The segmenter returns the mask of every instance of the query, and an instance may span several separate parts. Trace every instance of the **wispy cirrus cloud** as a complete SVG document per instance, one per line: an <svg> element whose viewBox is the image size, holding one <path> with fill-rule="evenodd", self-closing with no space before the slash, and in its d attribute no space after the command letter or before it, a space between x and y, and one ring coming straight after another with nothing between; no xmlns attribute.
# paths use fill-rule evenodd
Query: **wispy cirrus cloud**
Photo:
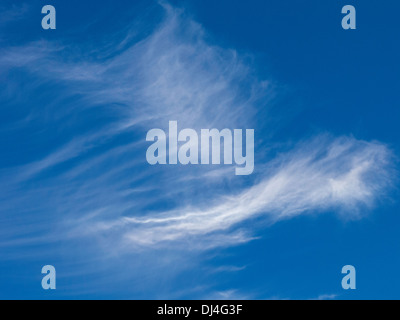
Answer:
<svg viewBox="0 0 400 320"><path fill-rule="evenodd" d="M112 149L105 142L130 132L145 133L144 129L167 124L168 119L176 119L180 125L194 128L211 127L250 127L257 108L256 103L268 93L267 81L249 80L250 69L241 61L236 52L207 44L203 38L204 30L180 11L166 6L167 18L150 36L128 47L123 51L100 62L82 60L68 63L59 59L57 54L61 49L49 43L28 44L28 48L9 48L0 60L0 66L8 69L24 67L28 72L36 74L40 71L40 82L56 81L68 89L60 93L65 99L72 94L79 97L73 102L83 108L107 109L114 105L115 116L97 129L77 133L72 129L72 140L44 158L21 167L20 176L26 179L76 157L78 162L65 170L74 176L68 183L79 186L79 193L56 194L69 204L63 213L68 221L68 211L73 210L84 216L93 217L92 212L106 212L113 209L114 219L101 221L101 215L95 215L95 220L89 219L83 228L90 231L114 230L114 236L118 235L133 245L157 245L181 239L194 239L192 245L205 248L244 242L252 238L248 230L231 231L245 221L262 215L274 222L308 212L335 208L353 215L359 211L360 206L369 206L382 193L390 180L388 169L391 153L383 144L360 141L353 138L333 138L323 137L304 143L297 149L274 159L261 159L259 177L252 186L245 188L235 187L231 193L218 193L205 206L193 197L169 211L159 210L154 214L128 212L134 202L138 208L149 205L150 200L135 199L135 192L126 194L126 186L136 182L127 175L122 180L112 181L110 173L100 172L108 166L107 161L116 157L121 149L131 158L115 162L111 172L126 175L136 162L142 169L141 178L150 177L155 173L163 176L157 188L173 190L165 198L181 193L189 186L196 184L218 188L219 181L212 185L215 173L221 179L232 174L226 170L195 167L177 174L177 169L147 167L143 159L145 144L138 142ZM57 171L58 176L48 179L49 187L63 183L67 176ZM80 169L87 162L96 164L92 175ZM107 189L108 194L105 198L110 205L104 207L97 197ZM77 204L77 199L87 199L91 205L90 211ZM100 145L106 150L90 155L90 149ZM142 183L141 190L155 190L151 183ZM51 103L48 111L58 114ZM194 173L197 179L193 181L187 177ZM61 121L68 115L62 114L57 117ZM114 198L109 198L111 190L115 190ZM169 179L169 175L174 175L174 182Z"/></svg>
<svg viewBox="0 0 400 320"><path fill-rule="evenodd" d="M381 144L358 141L353 138L342 138L331 140L325 136L302 145L297 149L274 160L274 164L265 169L264 177L256 184L238 192L224 195L211 201L212 205L203 205L183 207L154 215L125 217L108 224L101 223L98 230L105 229L115 229L116 233L123 235L132 246L161 246L184 240L185 246L191 240L190 249L229 245L244 242L252 239L250 230L242 229L234 230L241 222L261 216L271 223L303 214L328 211L333 209L341 214L351 218L359 216L361 209L366 209L373 205L378 196L384 192L390 180L388 169L391 155L387 148Z"/></svg>
<svg viewBox="0 0 400 320"><path fill-rule="evenodd" d="M324 294L320 295L316 298L314 299L310 299L313 300L333 300L337 298L339 296L336 294Z"/></svg>
<svg viewBox="0 0 400 320"><path fill-rule="evenodd" d="M258 114L268 108L268 102L276 92L271 83L253 75L252 69L235 50L222 48L207 42L204 29L181 11L164 4L165 20L147 36L135 41L128 35L115 34L121 40L114 51L108 48L75 48L71 45L40 41L17 47L2 48L0 58L0 70L11 75L0 95L6 109L15 109L15 104L25 107L25 113L15 126L9 125L4 134L29 137L36 153L20 151L18 165L6 166L0 172L2 222L0 238L4 246L10 247L63 242L72 255L77 242L90 239L101 244L89 249L112 259L111 253L147 253L162 249L197 252L244 243L261 236L265 227L256 228L250 222L257 220L264 226L304 214L319 214L334 209L341 217L358 218L384 196L392 180L392 152L383 143L362 141L351 137L320 136L297 144L292 150L277 150L278 156L257 154L257 150L269 146L269 140L256 140L256 171L248 178L234 177L233 167L175 166L148 166L145 157L146 148L145 133L151 128L168 126L168 120L177 120L180 128L254 128ZM218 292L217 297L236 297L237 291ZM272 129L257 127L256 137ZM97 59L81 52L96 53ZM25 90L18 90L22 82Z"/></svg>
<svg viewBox="0 0 400 320"><path fill-rule="evenodd" d="M36 149L35 157L24 155L25 163L3 170L4 189L10 186L3 207L19 209L20 203L13 200L9 193L15 192L33 204L35 209L45 212L55 204L64 204L58 209L60 224L72 220L94 222L86 217L108 218L112 215L118 217L128 214L130 208L135 207L139 213L154 203L169 201L174 195L186 193L187 187L196 185L201 188L213 181L219 184L219 178L230 179L231 171L214 167L192 168L179 173L176 169L149 167L145 160L145 133L149 128L166 126L171 117L178 121L180 127L246 127L255 113L254 103L269 91L267 82L257 82L236 52L209 45L204 39L204 30L180 11L165 5L166 19L151 35L137 42L122 46L124 50L104 55L97 61L86 56L74 56L75 49L68 45L43 41L30 43L25 46L3 48L0 63L0 70L11 75L1 96L7 108L15 108L15 104L24 105L27 114L14 125L10 122L4 133L11 134L27 131L40 129L43 133L39 142L32 141ZM12 74L24 72L26 80L24 92L16 90L19 77ZM34 200L47 192L52 189L52 196L45 203ZM46 93L46 98L32 103L31 98ZM155 201L151 195L155 190L163 190ZM39 188L30 189L29 184L41 181ZM67 234L71 234L68 222L64 227ZM180 199L190 202L190 194ZM56 95L49 88L56 88ZM64 186L63 190L58 189L59 184Z"/></svg>

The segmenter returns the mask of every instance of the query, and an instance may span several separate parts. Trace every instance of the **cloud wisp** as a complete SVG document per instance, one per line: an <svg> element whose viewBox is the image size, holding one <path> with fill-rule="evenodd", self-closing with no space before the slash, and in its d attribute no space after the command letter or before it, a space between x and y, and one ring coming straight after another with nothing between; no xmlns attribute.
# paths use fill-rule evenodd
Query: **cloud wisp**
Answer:
<svg viewBox="0 0 400 320"><path fill-rule="evenodd" d="M242 222L261 216L271 223L303 214L314 212L322 212L333 209L343 215L352 218L362 215L362 209L367 209L373 205L378 196L385 192L389 178L388 166L390 162L390 153L386 147L378 143L370 143L356 140L352 138L341 138L330 140L327 136L302 145L295 150L281 156L266 167L264 176L258 183L233 194L226 194L218 199L212 199L209 205L183 207L169 211L141 217L134 216L122 218L109 224L100 224L99 229L112 229L126 238L134 247L170 245L172 241L176 244L182 241L186 244L190 241L190 248L205 248L230 245L247 241L253 238L251 229L239 228Z"/></svg>

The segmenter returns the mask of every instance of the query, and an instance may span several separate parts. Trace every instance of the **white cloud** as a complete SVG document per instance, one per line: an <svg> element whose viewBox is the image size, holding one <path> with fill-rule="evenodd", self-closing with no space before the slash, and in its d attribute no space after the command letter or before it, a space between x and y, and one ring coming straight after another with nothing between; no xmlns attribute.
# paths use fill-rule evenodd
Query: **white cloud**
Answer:
<svg viewBox="0 0 400 320"><path fill-rule="evenodd" d="M247 300L251 299L251 295L245 295L239 292L238 290L234 289L230 289L228 290L218 291L212 292L209 294L203 297L203 299L210 300Z"/></svg>
<svg viewBox="0 0 400 320"><path fill-rule="evenodd" d="M243 222L260 216L270 223L300 215L315 212L322 212L332 209L349 218L357 217L374 204L375 200L383 193L388 185L390 152L383 144L359 141L352 138L343 138L330 140L327 136L301 145L295 150L274 160L274 163L266 167L264 176L258 183L239 192L224 195L210 200L208 205L189 206L142 217L134 216L121 218L111 223L101 223L96 230L113 231L124 236L133 247L157 247L172 244L179 247L179 242L190 243L190 249L207 249L211 247L242 243L253 239L252 230L236 229Z"/></svg>
<svg viewBox="0 0 400 320"><path fill-rule="evenodd" d="M317 298L313 299L309 299L312 300L333 300L337 298L339 296L336 294L321 294L323 295L319 295Z"/></svg>

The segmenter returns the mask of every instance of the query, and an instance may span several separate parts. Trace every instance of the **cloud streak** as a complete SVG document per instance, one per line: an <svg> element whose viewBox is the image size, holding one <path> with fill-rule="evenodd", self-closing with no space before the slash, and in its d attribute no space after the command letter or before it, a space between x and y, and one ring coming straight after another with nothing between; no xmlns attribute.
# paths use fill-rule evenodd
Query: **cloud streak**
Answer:
<svg viewBox="0 0 400 320"><path fill-rule="evenodd" d="M266 169L265 177L261 181L250 187L234 194L226 194L219 199L213 199L213 205L202 208L196 207L185 207L142 217L126 217L109 225L102 225L101 229L110 227L123 235L133 246L156 246L185 240L185 245L191 240L191 247L202 247L205 243L205 248L228 245L247 241L252 238L247 230L231 231L245 221L262 215L270 224L302 214L314 212L322 212L333 209L345 216L354 218L360 215L360 210L369 208L388 186L389 176L390 151L380 143L370 143L356 140L352 138L342 138L331 140L326 136L301 145L298 149L282 156Z"/></svg>

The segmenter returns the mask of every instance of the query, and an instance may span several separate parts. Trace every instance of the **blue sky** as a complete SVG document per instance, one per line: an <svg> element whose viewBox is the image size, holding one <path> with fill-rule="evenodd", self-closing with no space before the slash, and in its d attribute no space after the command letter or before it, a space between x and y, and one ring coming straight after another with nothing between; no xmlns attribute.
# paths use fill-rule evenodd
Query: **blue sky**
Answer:
<svg viewBox="0 0 400 320"><path fill-rule="evenodd" d="M50 1L0 1L0 150L0 298L8 299L399 299L400 261L398 182L400 75L397 13L400 9L398 2L348 1L220 1L202 0L161 2L143 1ZM233 166L221 165L199 166L167 165L150 166L146 161L146 132L153 128L167 129L169 120L177 120L179 128L255 129L255 170L250 176L235 176ZM357 9L357 30L341 29L341 8L350 3ZM57 289L44 291L41 286L41 267L50 264L57 269ZM41 29L41 7L51 3L57 11L57 30ZM350 264L357 269L357 290L341 289L341 267Z"/></svg>

